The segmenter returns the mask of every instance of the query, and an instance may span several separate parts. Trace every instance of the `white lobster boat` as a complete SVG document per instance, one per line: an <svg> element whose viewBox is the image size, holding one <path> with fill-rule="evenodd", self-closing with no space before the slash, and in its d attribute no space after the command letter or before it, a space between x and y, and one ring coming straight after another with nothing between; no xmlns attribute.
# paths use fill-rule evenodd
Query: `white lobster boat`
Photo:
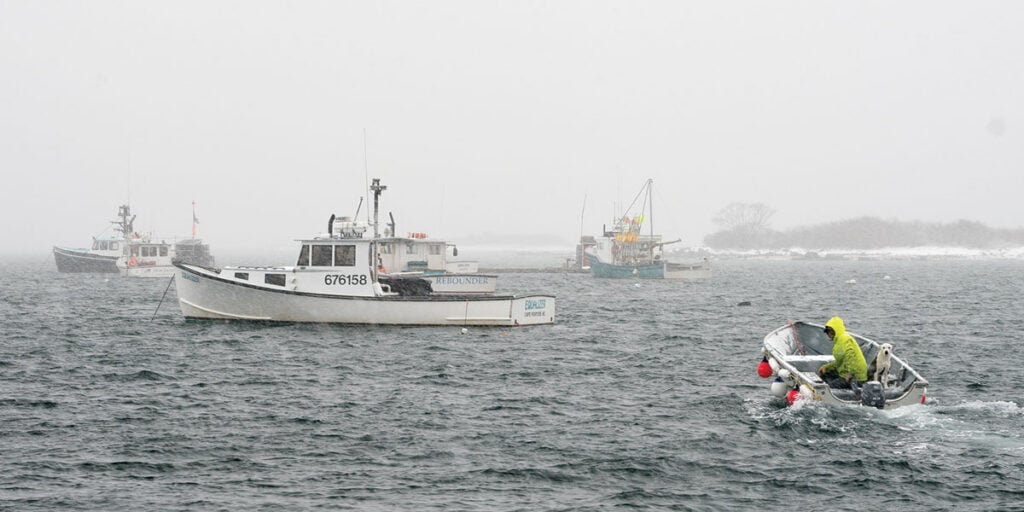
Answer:
<svg viewBox="0 0 1024 512"><path fill-rule="evenodd" d="M448 241L428 237L425 233L411 232L406 237L390 236L379 238L377 242L378 246L379 269L382 274L394 278L414 278L427 280L435 293L462 294L495 294L498 276L494 274L479 274L476 261L451 261L447 260L448 248L452 248L453 256L458 256L458 248ZM395 233L394 217L388 227L385 233ZM341 217L340 222L348 222L352 219ZM329 231L334 221L329 222Z"/></svg>
<svg viewBox="0 0 1024 512"><path fill-rule="evenodd" d="M430 282L412 277L389 276L380 272L379 237L364 238L366 227L347 220L336 221L332 215L328 233L302 241L297 265L288 267L235 267L213 268L177 262L176 287L180 307L185 318L361 324L419 325L484 325L507 326L550 324L554 323L555 299L554 295L534 295L458 294L433 292ZM374 232L377 225L377 206L380 194L385 188L374 178Z"/></svg>
<svg viewBox="0 0 1024 512"><path fill-rule="evenodd" d="M211 267L214 263L209 246L194 238L186 239L158 240L149 233L138 234L134 229L135 216L131 214L130 205L120 205L117 220L111 221L118 236L94 237L91 249L81 248L54 247L53 252L59 273L74 272L120 273L130 277L169 277L176 272L171 260L176 260Z"/></svg>
<svg viewBox="0 0 1024 512"><path fill-rule="evenodd" d="M887 409L925 403L928 382L903 359L895 355L891 356L891 365L886 382L869 381L859 390L831 388L816 372L821 366L832 361L832 342L824 332L824 326L802 322L791 322L769 333L764 339L762 365L768 364L772 371L761 374L775 379L770 386L773 393L781 398L790 390L795 390L802 398L838 405L866 405ZM879 343L863 336L847 331L858 343L865 358L869 363L869 380L872 376L871 365L879 350Z"/></svg>

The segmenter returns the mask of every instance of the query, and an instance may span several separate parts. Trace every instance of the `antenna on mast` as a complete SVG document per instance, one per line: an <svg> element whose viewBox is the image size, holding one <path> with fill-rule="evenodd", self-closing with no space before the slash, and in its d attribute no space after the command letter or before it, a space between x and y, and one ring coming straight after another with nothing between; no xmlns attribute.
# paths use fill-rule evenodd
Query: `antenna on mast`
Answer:
<svg viewBox="0 0 1024 512"><path fill-rule="evenodd" d="M367 145L367 136L365 126L363 130L364 140L364 179L367 195L369 195L370 187L368 175L368 168ZM369 210L367 212L367 222L370 223ZM376 223L373 224L376 226ZM357 213L358 216L358 210Z"/></svg>

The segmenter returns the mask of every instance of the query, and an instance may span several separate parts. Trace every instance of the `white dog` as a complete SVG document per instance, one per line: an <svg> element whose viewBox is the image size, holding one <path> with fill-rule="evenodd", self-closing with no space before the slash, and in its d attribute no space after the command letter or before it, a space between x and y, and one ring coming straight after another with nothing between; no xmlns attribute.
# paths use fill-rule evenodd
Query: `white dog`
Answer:
<svg viewBox="0 0 1024 512"><path fill-rule="evenodd" d="M879 351L876 357L874 366L875 368L873 378L882 384L883 389L887 388L888 375L891 365L891 361L893 349L892 345L888 343L885 343L880 345Z"/></svg>

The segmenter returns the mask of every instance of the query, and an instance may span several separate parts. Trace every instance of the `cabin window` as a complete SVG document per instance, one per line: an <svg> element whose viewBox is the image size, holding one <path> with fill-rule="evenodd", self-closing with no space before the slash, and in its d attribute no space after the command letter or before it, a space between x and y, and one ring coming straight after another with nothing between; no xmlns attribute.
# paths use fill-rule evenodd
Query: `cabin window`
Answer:
<svg viewBox="0 0 1024 512"><path fill-rule="evenodd" d="M429 247L431 256L432 255L438 255L442 254L442 245L440 244L431 244Z"/></svg>
<svg viewBox="0 0 1024 512"><path fill-rule="evenodd" d="M94 240L94 242L92 248L94 250L99 250L99 248L100 246L98 241Z"/></svg>
<svg viewBox="0 0 1024 512"><path fill-rule="evenodd" d="M139 254L139 248L138 246L135 246L131 247L131 255L134 256L138 256Z"/></svg>
<svg viewBox="0 0 1024 512"><path fill-rule="evenodd" d="M355 266L356 254L356 249L354 245L336 245L334 248L334 262L335 266Z"/></svg>
<svg viewBox="0 0 1024 512"><path fill-rule="evenodd" d="M298 266L309 266L309 245L302 245L299 257L297 263Z"/></svg>
<svg viewBox="0 0 1024 512"><path fill-rule="evenodd" d="M412 255L416 254L416 249L414 244L412 243L406 243L407 254Z"/></svg>
<svg viewBox="0 0 1024 512"><path fill-rule="evenodd" d="M148 257L151 255L150 252L150 247L146 246L142 246L144 247L141 247L141 256L144 257Z"/></svg>
<svg viewBox="0 0 1024 512"><path fill-rule="evenodd" d="M234 276L236 279L247 280L249 279L249 274L245 272L236 272L235 271Z"/></svg>
<svg viewBox="0 0 1024 512"><path fill-rule="evenodd" d="M110 250L117 250L119 249L119 245L118 242L111 242L110 245Z"/></svg>
<svg viewBox="0 0 1024 512"><path fill-rule="evenodd" d="M103 241L105 242L100 242L100 249L103 250L108 250L108 242Z"/></svg>
<svg viewBox="0 0 1024 512"><path fill-rule="evenodd" d="M274 285L279 286L285 286L286 282L286 278L285 274L271 274L269 273L264 275L264 280L266 284Z"/></svg>
<svg viewBox="0 0 1024 512"><path fill-rule="evenodd" d="M160 246L159 251L159 255L164 257L168 255L168 246Z"/></svg>
<svg viewBox="0 0 1024 512"><path fill-rule="evenodd" d="M388 243L384 243L379 245L379 252L382 254L392 254L393 252L393 244Z"/></svg>
<svg viewBox="0 0 1024 512"><path fill-rule="evenodd" d="M332 266L332 250L333 246L329 245L313 245L311 253L311 266Z"/></svg>

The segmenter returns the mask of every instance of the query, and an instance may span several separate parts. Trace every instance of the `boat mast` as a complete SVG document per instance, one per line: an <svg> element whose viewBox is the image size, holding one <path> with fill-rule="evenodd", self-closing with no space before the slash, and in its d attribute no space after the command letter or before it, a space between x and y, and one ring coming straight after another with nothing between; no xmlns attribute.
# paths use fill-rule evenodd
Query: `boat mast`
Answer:
<svg viewBox="0 0 1024 512"><path fill-rule="evenodd" d="M653 214L653 179L649 178L647 183L648 185L648 208L649 212L647 221L648 221L650 228L650 240L648 244L649 248L649 259L653 264L654 252L654 241Z"/></svg>
<svg viewBox="0 0 1024 512"><path fill-rule="evenodd" d="M123 240L127 240L131 239L133 231L133 224L136 216L132 216L130 220L128 218L131 214L129 205L121 205L119 208L118 221L113 221L117 226L117 230L121 232Z"/></svg>
<svg viewBox="0 0 1024 512"><path fill-rule="evenodd" d="M378 261L378 240L379 236L378 227L379 199L381 192L388 187L380 185L380 178L374 178L370 188L374 195L373 212L373 241L371 245L372 272L373 280L376 283L379 268Z"/></svg>

